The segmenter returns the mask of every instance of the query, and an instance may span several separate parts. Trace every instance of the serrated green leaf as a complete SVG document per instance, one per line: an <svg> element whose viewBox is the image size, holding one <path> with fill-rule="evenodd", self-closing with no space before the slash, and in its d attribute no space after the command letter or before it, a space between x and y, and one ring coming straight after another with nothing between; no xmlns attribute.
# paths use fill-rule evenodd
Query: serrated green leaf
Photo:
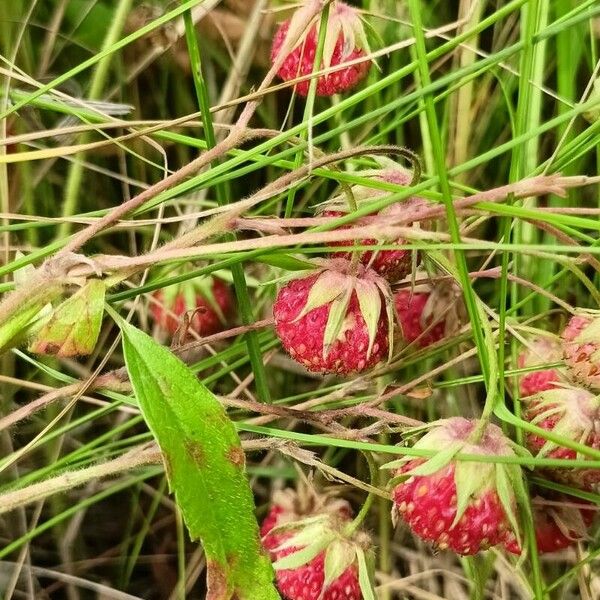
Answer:
<svg viewBox="0 0 600 600"><path fill-rule="evenodd" d="M159 345L151 337L126 323L120 322L125 360L130 379L142 413L162 452L168 479L192 539L201 539L207 557L209 590L206 600L229 600L234 596L239 600L273 600L281 598L273 585L274 573L269 559L263 550L255 517L253 497L245 473L245 457L235 428L217 399L194 375L189 369L166 348Z"/></svg>
<svg viewBox="0 0 600 600"><path fill-rule="evenodd" d="M376 600L376 598L372 578L373 567L372 560L367 558L363 549L359 547L356 552L358 567L359 584L363 599L364 600Z"/></svg>
<svg viewBox="0 0 600 600"><path fill-rule="evenodd" d="M100 331L103 318L106 287L103 281L96 279L91 279L74 294L61 303L52 313L49 319L36 333L29 346L30 351L37 354L47 354L62 357L87 356L92 353L96 345Z"/></svg>

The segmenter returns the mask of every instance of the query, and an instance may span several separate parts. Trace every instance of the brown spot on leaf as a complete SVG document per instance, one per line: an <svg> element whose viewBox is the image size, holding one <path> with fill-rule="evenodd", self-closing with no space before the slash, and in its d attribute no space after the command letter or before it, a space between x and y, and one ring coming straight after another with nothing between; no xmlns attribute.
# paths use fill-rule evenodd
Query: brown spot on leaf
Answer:
<svg viewBox="0 0 600 600"><path fill-rule="evenodd" d="M227 578L222 566L214 560L208 560L207 565L207 591L206 600L227 600L230 596L227 583Z"/></svg>
<svg viewBox="0 0 600 600"><path fill-rule="evenodd" d="M229 568L233 571L236 569L239 558L239 554L234 552L230 552L226 557Z"/></svg>
<svg viewBox="0 0 600 600"><path fill-rule="evenodd" d="M231 446L227 453L227 458L234 466L239 467L243 467L245 463L245 456L244 452L241 447L235 446Z"/></svg>
<svg viewBox="0 0 600 600"><path fill-rule="evenodd" d="M190 440L185 440L184 445L186 452L198 467L203 468L205 465L205 454L203 449L198 442Z"/></svg>

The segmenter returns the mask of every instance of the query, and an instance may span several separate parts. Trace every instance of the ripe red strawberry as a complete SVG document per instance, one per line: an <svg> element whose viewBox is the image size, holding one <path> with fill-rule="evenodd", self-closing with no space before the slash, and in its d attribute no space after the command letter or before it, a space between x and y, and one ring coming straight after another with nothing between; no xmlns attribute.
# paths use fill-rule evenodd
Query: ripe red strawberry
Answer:
<svg viewBox="0 0 600 600"><path fill-rule="evenodd" d="M343 500L327 498L319 500L315 495L313 505L302 505L294 491L288 490L274 497L274 503L260 530L264 546L270 553L276 572L277 587L286 600L362 600L364 586L372 586L368 578L360 575L360 562L366 563L370 550L370 541L367 535L361 532L353 533L349 532L350 518L350 506Z"/></svg>
<svg viewBox="0 0 600 600"><path fill-rule="evenodd" d="M314 273L291 281L281 288L274 304L275 330L283 346L293 358L310 370L316 372L345 374L364 371L387 357L392 347L393 323L392 295L387 282L371 270L356 264L356 275L351 263L344 259L335 259L323 262L324 266Z"/></svg>
<svg viewBox="0 0 600 600"><path fill-rule="evenodd" d="M397 474L405 479L395 487L393 494L394 505L392 520L402 519L418 537L432 543L436 549L450 549L461 555L471 555L504 542L511 531L518 532L515 515L516 493L524 493L520 466L501 463L462 461L456 459L458 454L501 456L515 456L512 443L496 425L486 424L477 441L470 439L476 434L480 421L454 417L429 424L427 433L415 444L414 448L434 450L438 453L429 460L405 458L388 464L388 468L399 468Z"/></svg>
<svg viewBox="0 0 600 600"><path fill-rule="evenodd" d="M408 344L416 343L419 347L423 348L449 337L457 332L466 319L465 308L460 289L453 281L442 281L413 284L413 276L408 276L404 282L406 286L398 290L394 295L395 306L404 342ZM420 281L421 273L415 273L414 281Z"/></svg>
<svg viewBox="0 0 600 600"><path fill-rule="evenodd" d="M356 9L340 1L333 1L330 6L322 63L319 70L340 65L365 56L369 49L367 38L359 15ZM297 11L291 19L281 24L274 37L271 54L271 59L274 63L282 50L288 53L278 72L279 77L286 82L313 73L314 64L319 34L320 17L315 18L292 48L285 47L291 37L287 34L296 36L304 18L302 11ZM317 83L316 94L320 96L329 96L346 91L356 86L367 75L371 64L368 59L358 63L319 77ZM296 91L304 97L308 94L310 79L296 84Z"/></svg>
<svg viewBox="0 0 600 600"><path fill-rule="evenodd" d="M398 246L394 249L361 252L361 262L374 270L391 283L396 283L410 273L419 260L419 254L402 247L407 243L405 239L397 239L392 242ZM403 201L389 206L377 214L396 219L400 218L417 219L422 210L427 207L427 203L423 198L415 197L410 197ZM412 178L412 174L393 161L389 161L395 168L363 171L358 174L364 177L404 186L410 185ZM338 217L349 213L346 195L340 194L320 206L320 212L322 216L331 217ZM354 185L351 190L357 205L389 193L364 186ZM364 239L356 242L363 246L376 246L390 241L379 241L375 239ZM349 246L351 242L332 242L329 246ZM351 252L338 252L333 255L339 257L350 257ZM413 222L409 220L405 225L410 226ZM359 219L354 223L359 224L364 221Z"/></svg>
<svg viewBox="0 0 600 600"><path fill-rule="evenodd" d="M562 333L564 356L566 364L573 379L590 388L600 391L600 316L592 311L588 311L572 317Z"/></svg>
<svg viewBox="0 0 600 600"><path fill-rule="evenodd" d="M560 343L556 338L547 336L540 336L532 340L530 344L521 352L518 358L518 367L521 369L535 367L557 362L562 359L562 347ZM561 380L560 372L555 368L532 371L520 377L519 384L521 397L529 396L555 387L554 383Z"/></svg>
<svg viewBox="0 0 600 600"><path fill-rule="evenodd" d="M547 499L540 497L534 498L532 502L537 549L539 553L549 553L562 550L587 537L587 530L593 521L595 516L591 503L568 496L557 495L550 504ZM514 536L510 535L505 544L506 550L517 555L521 555L521 547Z"/></svg>
<svg viewBox="0 0 600 600"><path fill-rule="evenodd" d="M426 347L439 341L445 337L445 331L446 327L445 320L434 322L434 315L430 315L428 319L424 316L428 314L428 303L431 298L431 293L413 293L408 289L400 289L394 296L396 309L401 327L403 338L407 343L417 342L420 347Z"/></svg>
<svg viewBox="0 0 600 600"><path fill-rule="evenodd" d="M578 442L595 449L600 449L600 398L582 388L561 387L548 390L523 399L526 407L524 418L541 428L571 441ZM600 490L600 469L592 468L556 468L547 470L547 474L555 480L586 490L595 491ZM550 441L541 436L530 433L525 437L529 449L539 457L573 460L579 458L576 451Z"/></svg>
<svg viewBox="0 0 600 600"><path fill-rule="evenodd" d="M163 290L156 291L153 295L156 301L151 304L151 314L160 327L171 335L175 334L181 324L181 317L186 313L193 313L189 325L192 330L203 336L208 336L223 330L227 322L234 314L234 298L230 287L220 279L215 278L200 282L191 282L178 286L171 286Z"/></svg>

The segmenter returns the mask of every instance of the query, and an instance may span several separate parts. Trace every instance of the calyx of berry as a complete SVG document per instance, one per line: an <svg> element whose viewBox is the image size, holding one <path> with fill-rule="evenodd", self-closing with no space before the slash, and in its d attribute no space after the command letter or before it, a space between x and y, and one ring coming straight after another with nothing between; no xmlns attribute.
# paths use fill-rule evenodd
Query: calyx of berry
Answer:
<svg viewBox="0 0 600 600"><path fill-rule="evenodd" d="M550 364L555 362L559 362L562 358L562 350L559 338L551 334L545 334L534 337L526 343L526 346L519 356L518 365L521 368L541 366Z"/></svg>
<svg viewBox="0 0 600 600"><path fill-rule="evenodd" d="M384 168L363 170L354 173L363 178L404 186L409 186L413 183L414 173L396 162L388 158ZM335 212L346 213L350 212L348 192L342 192L318 205L316 211L320 213L329 212ZM352 200L359 207L363 205L377 197L387 195L391 193L363 185L357 184L351 186ZM402 207L403 212L408 218L412 216L417 217L422 210L429 205L425 200L417 197L410 197L393 206ZM383 210L388 211L391 207Z"/></svg>
<svg viewBox="0 0 600 600"><path fill-rule="evenodd" d="M276 571L297 569L309 563L324 552L324 578L321 596L350 566L355 565L358 573L360 587L365 598L373 597L372 572L372 554L369 536L363 532L347 533L348 520L341 515L328 512L277 525L268 534L283 535L283 541L275 547L270 548L271 552L279 553L288 550L293 551L275 561L273 566Z"/></svg>
<svg viewBox="0 0 600 600"><path fill-rule="evenodd" d="M381 317L384 310L389 324L388 345L390 356L393 349L393 331L394 313L392 293L388 283L373 271L359 264L354 266L346 259L332 259L318 262L323 264L319 276L311 288L304 306L295 318L296 323L312 310L330 304L330 309L323 339L323 354L325 358L336 340L343 339L344 332L354 326L354 317L348 313L348 307L354 291L358 300L360 312L366 324L369 342L367 352L367 361L371 355Z"/></svg>
<svg viewBox="0 0 600 600"><path fill-rule="evenodd" d="M306 515L325 515L340 516L350 518L352 511L350 504L344 499L339 497L336 492L326 493L316 491L309 483L302 483L297 490L288 488L274 492L271 503L281 509L281 514L278 520L280 524L299 520Z"/></svg>
<svg viewBox="0 0 600 600"><path fill-rule="evenodd" d="M531 411L535 416L529 420L533 425L537 425L549 419L553 421L552 433L570 440L585 444L591 434L600 435L600 397L584 389L569 386L565 386L544 391L526 399ZM543 457L561 445L551 440L546 440L537 455Z"/></svg>
<svg viewBox="0 0 600 600"><path fill-rule="evenodd" d="M370 49L364 26L361 17L356 9L340 1L335 0L330 4L330 9L323 52L323 68L327 69L331 66L335 48L339 38L343 35L342 63L355 51L362 50L369 55ZM302 26L306 15L301 11L296 11L291 18L287 34L281 46L286 48L291 35L295 35ZM306 27L303 33L289 51L289 53L305 43L307 35L315 27L315 36L318 40L320 28L320 15L316 15Z"/></svg>

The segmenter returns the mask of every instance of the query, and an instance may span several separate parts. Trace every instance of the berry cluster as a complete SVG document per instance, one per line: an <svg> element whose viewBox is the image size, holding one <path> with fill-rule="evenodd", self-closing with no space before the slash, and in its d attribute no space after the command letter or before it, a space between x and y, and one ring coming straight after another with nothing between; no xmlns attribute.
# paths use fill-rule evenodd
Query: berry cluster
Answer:
<svg viewBox="0 0 600 600"><path fill-rule="evenodd" d="M275 329L284 350L309 371L340 376L361 373L391 359L398 341L416 351L449 338L466 321L460 291L452 281L432 281L417 269L422 255L409 247L410 239L374 239L362 237L355 240L329 243L330 257L316 261L314 269L286 282L279 290L273 306ZM527 495L524 474L517 461L496 462L497 457L515 458L526 452L489 421L454 417L431 422L413 433L417 438L409 455L384 466L392 471L393 522L403 521L415 535L439 550L449 549L460 555L472 555L497 545L512 554L522 554L524 547L520 521ZM339 598L363 598L358 566L361 553L368 550L367 534L349 534L350 512L344 501L325 501L299 511L297 497L288 495L286 500L276 499L262 527L263 542L276 564L278 586L284 598L333 600ZM560 338L545 336L532 341L518 359L518 368L530 370L518 379L524 418L540 429L595 449L600 448L600 401L590 390L600 391L600 319L582 313L572 319ZM370 62L357 60L369 53L360 18L354 9L338 1L332 3L321 65L314 64L320 27L317 20L297 40L297 15L282 25L275 36L271 59L280 62L278 74L284 81L294 81L299 95L308 95L310 76L316 69L328 71L317 77L316 94L326 96L350 89L366 75ZM586 501L542 489L531 501L538 552L555 552L585 538L596 511ZM375 216L415 229L424 225L431 205L423 198L413 196L339 227L338 231L370 224ZM372 187L355 185L318 207L317 215L336 220L387 194ZM600 470L580 468L544 470L546 476L585 491L599 491ZM371 181L410 187L414 174L388 159L380 168L356 173ZM578 452L549 440L539 430L526 435L528 449L538 457L575 459ZM564 360L566 369L549 366ZM480 460L464 460L464 455L479 456Z"/></svg>
<svg viewBox="0 0 600 600"><path fill-rule="evenodd" d="M459 287L447 280L431 281L425 271L418 270L422 255L410 247L411 235L406 238L376 239L360 235L354 240L329 243L329 257L315 260L313 269L287 281L279 290L273 306L274 328L283 348L303 367L313 372L343 376L365 372L390 359L398 347L416 351L448 339L466 322ZM512 458L525 451L489 421L452 417L430 423L414 431L412 451L383 467L392 470L392 522L402 522L418 537L437 550L450 550L460 555L472 555L495 546L520 556L527 548L521 534L520 518L525 490L523 471L516 461L496 462L494 457ZM343 499L304 488L297 492L287 490L275 494L261 529L262 542L274 563L279 591L286 600L358 600L371 595L373 550L369 536L354 522L350 505ZM573 460L583 458L574 445L600 448L600 316L583 311L572 318L560 336L546 335L530 340L518 359L518 369L527 370L518 380L523 416L532 426L524 441L535 457ZM331 3L320 64L315 63L322 19L316 17L307 27L301 10L276 31L271 56L282 80L295 82L294 90L303 97L309 93L312 73L323 71L316 79L315 94L326 97L354 88L367 74L371 65L368 44L359 12L338 0ZM159 327L172 337L183 329L205 336L221 331L234 315L234 305L230 288L217 277L157 291L153 296L152 314ZM586 538L596 512L591 504L577 498L537 487L531 502L538 553L556 552ZM415 229L425 225L430 205L424 198L413 196L337 228L341 232L385 219ZM388 194L374 187L355 185L317 207L317 215L334 221ZM575 468L543 469L545 477L583 491L600 491L600 470L579 465ZM414 173L386 158L379 168L356 173L372 182L410 187ZM477 456L480 460L464 460L464 455ZM574 442L563 447L559 439Z"/></svg>

